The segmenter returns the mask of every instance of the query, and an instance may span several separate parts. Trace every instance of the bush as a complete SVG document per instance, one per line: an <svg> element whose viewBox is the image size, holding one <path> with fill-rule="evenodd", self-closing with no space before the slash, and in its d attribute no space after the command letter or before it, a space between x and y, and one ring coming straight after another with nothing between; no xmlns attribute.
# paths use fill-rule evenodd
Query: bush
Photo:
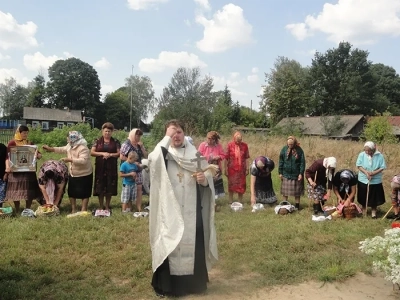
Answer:
<svg viewBox="0 0 400 300"><path fill-rule="evenodd" d="M89 149L95 139L101 136L100 130L96 128L91 129L90 125L86 123L81 123L71 126L64 126L62 129L56 128L54 130L43 135L41 142L44 144L54 147L59 147L64 146L68 143L66 139L68 135L69 131L73 131L75 130L81 132L81 133L88 143Z"/></svg>

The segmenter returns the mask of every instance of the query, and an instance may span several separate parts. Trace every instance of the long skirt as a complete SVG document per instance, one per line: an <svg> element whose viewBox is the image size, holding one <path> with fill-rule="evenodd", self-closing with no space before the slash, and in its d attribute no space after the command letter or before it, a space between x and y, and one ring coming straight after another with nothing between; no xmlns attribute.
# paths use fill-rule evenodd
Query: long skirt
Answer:
<svg viewBox="0 0 400 300"><path fill-rule="evenodd" d="M368 207L372 207L374 208L385 203L385 198L384 191L382 183L378 183L380 184L370 184L369 186L368 199ZM360 182L361 181L358 181L357 190L357 199L358 203L364 207L366 206L367 193L368 185Z"/></svg>
<svg viewBox="0 0 400 300"><path fill-rule="evenodd" d="M303 195L304 193L304 180L302 179L301 181L288 179L284 177L282 177L281 188L281 194L284 196L290 196L299 197Z"/></svg>
<svg viewBox="0 0 400 300"><path fill-rule="evenodd" d="M10 201L33 200L39 198L42 194L40 190L35 172L13 172L9 174L8 178L6 194L6 200Z"/></svg>
<svg viewBox="0 0 400 300"><path fill-rule="evenodd" d="M77 177L75 177L69 176L68 185L68 196L71 198L83 199L88 198L91 196L93 183L93 173L90 174L85 176Z"/></svg>
<svg viewBox="0 0 400 300"><path fill-rule="evenodd" d="M214 179L215 199L216 198L217 200L217 198L225 196L225 194L223 182L222 176L217 177L219 178Z"/></svg>
<svg viewBox="0 0 400 300"><path fill-rule="evenodd" d="M197 197L196 220L195 254L194 269L194 275L185 275L179 276L170 274L168 258L157 268L152 277L152 286L157 294L173 297L181 297L190 294L199 294L205 292L207 288L208 274L206 266L204 232L201 210L200 190L197 186Z"/></svg>
<svg viewBox="0 0 400 300"><path fill-rule="evenodd" d="M233 168L229 168L231 169L228 169L228 191L240 194L244 194L246 191L246 169L242 170L234 170Z"/></svg>
<svg viewBox="0 0 400 300"><path fill-rule="evenodd" d="M324 201L324 197L326 193L326 188L321 185L317 185L314 189L310 184L307 184L307 188L308 196L309 199L315 201Z"/></svg>

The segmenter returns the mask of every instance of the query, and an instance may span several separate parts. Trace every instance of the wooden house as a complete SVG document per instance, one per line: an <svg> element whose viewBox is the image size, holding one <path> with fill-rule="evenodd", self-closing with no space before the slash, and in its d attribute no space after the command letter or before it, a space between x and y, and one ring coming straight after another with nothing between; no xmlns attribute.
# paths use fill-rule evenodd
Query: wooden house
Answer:
<svg viewBox="0 0 400 300"><path fill-rule="evenodd" d="M26 124L26 125L30 125L33 127L40 125L43 131L50 131L56 128L61 128L64 126L71 126L81 122L83 122L83 116L81 110L71 110L67 109L63 110L57 109L44 108L24 107L23 112L23 118Z"/></svg>
<svg viewBox="0 0 400 300"><path fill-rule="evenodd" d="M328 136L324 127L324 121L331 122L335 120L335 116L327 116L305 117L301 117L285 118L280 121L276 126L283 127L289 125L291 121L296 124L301 125L303 134L309 136L317 136L326 137L334 139L341 139L358 140L360 136L364 129L364 126L366 121L364 115L344 115L340 117L340 122L343 122L344 126L340 130L340 131Z"/></svg>

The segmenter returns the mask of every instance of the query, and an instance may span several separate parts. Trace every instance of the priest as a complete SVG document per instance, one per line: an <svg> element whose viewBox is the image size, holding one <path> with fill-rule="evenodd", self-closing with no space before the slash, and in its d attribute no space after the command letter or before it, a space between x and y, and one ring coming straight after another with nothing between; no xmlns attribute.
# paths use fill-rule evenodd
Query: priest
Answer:
<svg viewBox="0 0 400 300"><path fill-rule="evenodd" d="M162 296L180 297L190 294L204 293L207 289L208 273L218 258L215 227L214 222L214 208L215 202L213 180L213 173L204 158L200 156L195 147L185 139L184 124L178 120L169 120L165 126L165 137L158 143L153 152L149 154L150 185L150 240L152 255L152 268L153 272L152 285L157 295Z"/></svg>

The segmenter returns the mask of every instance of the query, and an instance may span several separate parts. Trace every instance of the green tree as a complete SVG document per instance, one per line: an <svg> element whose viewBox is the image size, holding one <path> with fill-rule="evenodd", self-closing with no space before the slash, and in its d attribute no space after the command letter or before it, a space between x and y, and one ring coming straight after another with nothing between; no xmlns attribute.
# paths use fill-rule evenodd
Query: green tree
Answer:
<svg viewBox="0 0 400 300"><path fill-rule="evenodd" d="M132 123L129 127L140 127L141 120L147 119L149 112L154 111L155 105L155 94L152 83L150 78L146 76L141 76L135 75L127 78L125 88L129 98L132 99L132 108L130 101L128 107L133 109L130 113L132 114Z"/></svg>
<svg viewBox="0 0 400 300"><path fill-rule="evenodd" d="M107 113L105 115L105 121L112 123L116 129L123 129L125 128L129 129L129 124L130 118L129 111L128 107L130 107L130 103L128 99L129 97L128 93L126 92L126 88L122 88L110 93L105 96L104 105L104 109Z"/></svg>
<svg viewBox="0 0 400 300"><path fill-rule="evenodd" d="M335 116L331 117L327 116L321 116L320 120L320 124L321 124L326 136L332 136L340 134L341 132L347 124L346 121L342 120L342 116Z"/></svg>
<svg viewBox="0 0 400 300"><path fill-rule="evenodd" d="M44 107L44 102L46 98L46 91L45 80L43 76L41 75L37 75L30 84L32 88L28 96L28 100L26 104L27 106L34 107Z"/></svg>
<svg viewBox="0 0 400 300"><path fill-rule="evenodd" d="M15 78L11 77L10 78L6 78L4 83L0 84L0 106L3 113L3 117L14 120L18 120L22 119L23 115L23 107L27 104L28 95L30 91L29 88L17 83Z"/></svg>
<svg viewBox="0 0 400 300"><path fill-rule="evenodd" d="M264 88L260 103L261 110L266 114L269 113L272 121L275 124L285 117L289 117L304 116L305 114L309 114L311 109L309 105L310 93L308 75L308 69L301 66L300 62L283 57L278 57L274 64L274 68L270 72L265 74L266 78L266 85Z"/></svg>
<svg viewBox="0 0 400 300"><path fill-rule="evenodd" d="M400 115L400 78L395 69L389 66L382 64L372 64L371 69L376 80L376 84L375 88L376 92L376 98L379 102L384 104L379 107L380 108L379 112L383 113L386 109L394 115Z"/></svg>
<svg viewBox="0 0 400 300"><path fill-rule="evenodd" d="M352 45L346 42L341 42L337 49L329 49L324 54L316 52L310 70L310 76L312 87L312 99L313 115L367 114L371 114L375 110L380 107L382 103L377 102L375 96L375 88L376 82L371 69L371 63L368 59L369 52L357 49L352 49Z"/></svg>
<svg viewBox="0 0 400 300"><path fill-rule="evenodd" d="M94 116L100 102L100 82L96 70L89 64L75 57L64 60L58 60L49 68L48 72L49 80L47 84L47 95L49 99L49 106L55 108L61 109L65 107L76 110L84 110L86 115L90 116Z"/></svg>
<svg viewBox="0 0 400 300"><path fill-rule="evenodd" d="M166 120L176 118L181 119L185 124L186 134L203 134L208 129L212 119L211 115L215 104L215 95L212 91L213 87L213 81L211 77L207 76L201 78L200 68L187 69L189 68L179 68L172 76L171 81L157 100L157 114L154 119L161 119L161 121L157 120L155 123L154 131L161 130L160 125Z"/></svg>
<svg viewBox="0 0 400 300"><path fill-rule="evenodd" d="M387 112L382 115L376 116L369 119L365 127L362 135L362 139L372 141L383 146L384 144L397 143L397 139L393 132L393 129L389 121L390 113Z"/></svg>

